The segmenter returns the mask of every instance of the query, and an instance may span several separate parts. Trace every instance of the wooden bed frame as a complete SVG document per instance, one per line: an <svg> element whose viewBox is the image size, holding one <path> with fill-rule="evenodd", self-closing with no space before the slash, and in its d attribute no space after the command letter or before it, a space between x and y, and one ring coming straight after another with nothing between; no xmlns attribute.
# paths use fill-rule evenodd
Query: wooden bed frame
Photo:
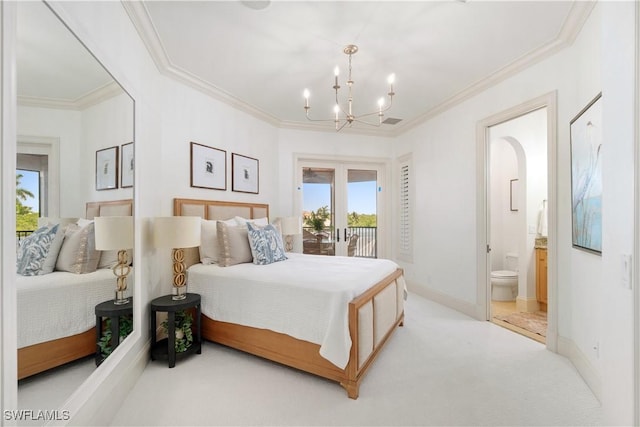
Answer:
<svg viewBox="0 0 640 427"><path fill-rule="evenodd" d="M96 353L96 331L94 327L87 331L71 336L36 344L18 349L18 380L22 379ZM122 215L127 211L132 215L133 199L127 199L114 201L92 202L86 203L85 217L90 220L97 216Z"/></svg>
<svg viewBox="0 0 640 427"><path fill-rule="evenodd" d="M359 387L366 373L389 338L398 326L403 326L404 318L403 300L404 296L404 283L401 268L397 270L351 301L348 308L349 330L352 342L348 365L342 370L319 355L320 346L316 344L294 338L290 336L272 331L212 320L203 314L202 319L202 338L338 382L345 388L350 399L358 399ZM248 218L259 218L268 215L268 205L185 199L174 199L174 215L200 216L206 219L224 220L239 215Z"/></svg>

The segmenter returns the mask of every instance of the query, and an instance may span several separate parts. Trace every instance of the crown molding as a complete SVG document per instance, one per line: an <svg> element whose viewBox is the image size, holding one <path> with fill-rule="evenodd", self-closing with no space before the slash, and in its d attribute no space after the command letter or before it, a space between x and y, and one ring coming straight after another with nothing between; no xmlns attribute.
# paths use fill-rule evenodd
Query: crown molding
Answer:
<svg viewBox="0 0 640 427"><path fill-rule="evenodd" d="M423 114L398 124L392 130L376 128L345 128L340 132L388 137L395 137L406 132L497 84L569 46L574 42L596 4L595 0L574 2L556 38L544 45L525 54L488 76L474 83ZM123 5L158 69L162 74L181 82L233 107L280 128L318 131L335 132L334 126L284 120L255 107L185 70L172 64L168 56L146 7L143 1L122 1Z"/></svg>
<svg viewBox="0 0 640 427"><path fill-rule="evenodd" d="M169 58L151 18L145 4L141 1L121 1L133 24L161 74L181 82L214 98L275 126L280 126L280 119L238 98L193 74L173 64Z"/></svg>
<svg viewBox="0 0 640 427"><path fill-rule="evenodd" d="M401 125L401 129L398 129L398 134L403 133L423 123L436 116L511 77L529 67L549 57L563 49L573 44L595 5L597 1L575 1L556 38L548 43L523 55L509 64L463 90L421 115L407 121Z"/></svg>
<svg viewBox="0 0 640 427"><path fill-rule="evenodd" d="M21 106L25 106L56 109L83 110L91 106L96 105L104 101L125 92L115 81L111 81L103 86L89 92L74 100L63 99L59 98L48 98L25 96L17 96L17 104Z"/></svg>

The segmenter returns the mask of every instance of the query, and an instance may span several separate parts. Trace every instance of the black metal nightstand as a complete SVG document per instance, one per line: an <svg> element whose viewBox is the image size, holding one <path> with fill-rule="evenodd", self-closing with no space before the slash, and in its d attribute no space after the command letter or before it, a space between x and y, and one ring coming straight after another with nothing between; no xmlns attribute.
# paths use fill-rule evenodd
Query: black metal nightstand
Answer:
<svg viewBox="0 0 640 427"><path fill-rule="evenodd" d="M133 310L133 298L129 298L129 301L125 304L118 305L114 304L114 300L105 301L99 304L95 307L96 321L96 347L95 362L97 367L104 361L99 343L100 340L103 334L103 318L110 318L111 342L111 351L114 351L119 344L120 340L120 321L122 316L132 316Z"/></svg>
<svg viewBox="0 0 640 427"><path fill-rule="evenodd" d="M174 368L176 361L176 357L181 358L189 354L194 353L201 354L201 298L199 294L192 293L188 293L185 299L181 300L173 300L171 295L162 296L151 301L150 320L151 346L151 359L154 360L167 358L169 368ZM175 347L175 341L176 337L175 330L175 315L177 311L195 309L195 337L193 343L186 351L176 354ZM168 316L168 338L156 342L156 312L167 312Z"/></svg>

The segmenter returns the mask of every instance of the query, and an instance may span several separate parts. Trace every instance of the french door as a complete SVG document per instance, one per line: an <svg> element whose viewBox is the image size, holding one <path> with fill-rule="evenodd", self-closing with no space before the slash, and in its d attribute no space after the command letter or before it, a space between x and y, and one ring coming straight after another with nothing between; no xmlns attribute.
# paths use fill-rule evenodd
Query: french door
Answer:
<svg viewBox="0 0 640 427"><path fill-rule="evenodd" d="M380 164L336 162L338 161L300 160L298 164L298 172L300 200L298 201L303 225L303 252L310 254L377 258L379 254L382 221L379 207L381 199L384 165Z"/></svg>

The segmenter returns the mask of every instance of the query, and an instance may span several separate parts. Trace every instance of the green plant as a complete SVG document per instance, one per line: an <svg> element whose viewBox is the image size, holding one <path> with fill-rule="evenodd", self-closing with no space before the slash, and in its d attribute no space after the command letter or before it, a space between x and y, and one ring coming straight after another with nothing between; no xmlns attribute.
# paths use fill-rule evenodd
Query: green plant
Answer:
<svg viewBox="0 0 640 427"><path fill-rule="evenodd" d="M326 222L330 217L328 206L324 206L319 208L315 212L311 211L309 215L305 219L306 224L311 227L314 231L319 232L324 230Z"/></svg>
<svg viewBox="0 0 640 427"><path fill-rule="evenodd" d="M111 318L106 318L102 335L97 344L100 349L101 357L101 362L105 360L110 355L113 350L111 344L112 333L111 330ZM133 329L133 321L132 316L128 315L126 316L120 316L119 323L119 340L121 341L131 333Z"/></svg>
<svg viewBox="0 0 640 427"><path fill-rule="evenodd" d="M182 310L175 313L175 349L176 353L181 353L187 350L193 344L193 334L192 330L193 318L190 312L186 310ZM163 321L161 325L164 331L168 334L168 319Z"/></svg>

